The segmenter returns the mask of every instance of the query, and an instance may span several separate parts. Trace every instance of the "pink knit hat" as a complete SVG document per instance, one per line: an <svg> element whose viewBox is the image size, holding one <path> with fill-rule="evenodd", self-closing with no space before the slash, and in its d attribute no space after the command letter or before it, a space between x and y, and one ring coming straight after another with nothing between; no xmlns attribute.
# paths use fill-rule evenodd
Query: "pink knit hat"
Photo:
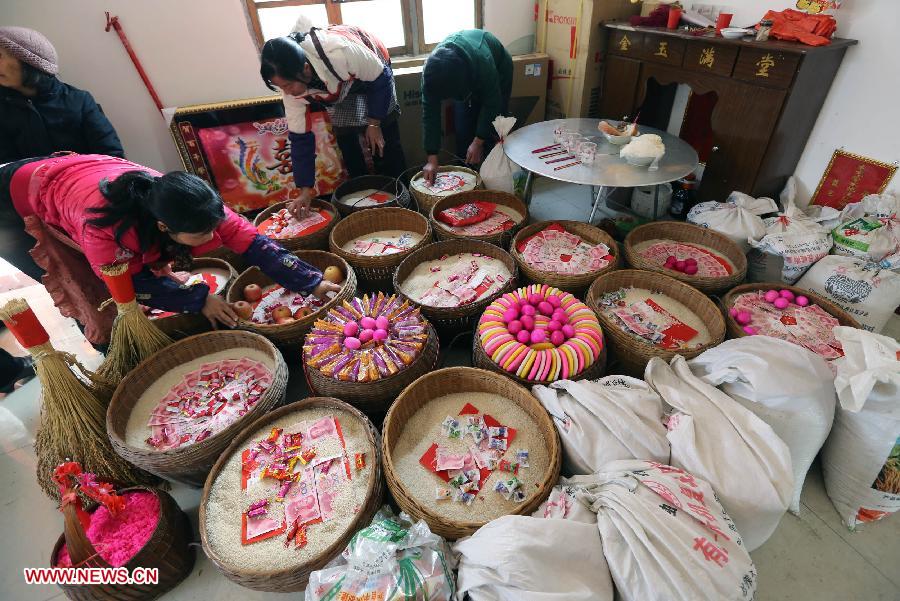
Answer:
<svg viewBox="0 0 900 601"><path fill-rule="evenodd" d="M2 26L0 30L0 48L8 52L17 59L51 75L58 74L58 59L56 50L50 41L42 34L32 29L13 26Z"/></svg>

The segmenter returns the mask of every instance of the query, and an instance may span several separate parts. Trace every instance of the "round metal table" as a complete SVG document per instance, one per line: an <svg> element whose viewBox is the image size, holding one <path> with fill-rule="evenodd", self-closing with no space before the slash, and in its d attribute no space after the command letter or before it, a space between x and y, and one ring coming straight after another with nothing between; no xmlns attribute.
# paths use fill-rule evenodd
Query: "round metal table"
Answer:
<svg viewBox="0 0 900 601"><path fill-rule="evenodd" d="M657 170L631 165L618 156L621 147L609 143L598 129L599 119L574 118L546 121L526 126L509 134L504 143L505 153L510 159L528 172L527 190L534 175L538 175L569 183L599 187L588 221L592 222L597 209L615 189L620 187L657 186L654 202L654 215L656 215L658 199L658 185L679 179L694 171L698 164L698 156L695 150L684 141L666 132L645 126L638 125L640 135L652 133L660 136L665 146L665 155L660 159ZM552 160L567 156L562 154L542 159L538 157L560 150L556 148L540 152L535 151L554 144L554 129L559 126L580 133L586 140L597 143L597 153L594 163L590 165L580 164L557 170L556 168L576 160L547 163ZM609 123L615 125L619 121L606 119Z"/></svg>

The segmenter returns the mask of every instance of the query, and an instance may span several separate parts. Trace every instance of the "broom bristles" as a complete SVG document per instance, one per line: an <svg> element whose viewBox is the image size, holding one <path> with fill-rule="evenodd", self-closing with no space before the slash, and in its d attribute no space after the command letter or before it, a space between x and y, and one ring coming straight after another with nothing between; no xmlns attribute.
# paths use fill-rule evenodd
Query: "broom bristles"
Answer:
<svg viewBox="0 0 900 601"><path fill-rule="evenodd" d="M118 313L113 324L109 347L105 360L97 370L98 376L108 382L116 383L146 358L173 343L172 339L164 333L145 316L136 302L117 304Z"/></svg>

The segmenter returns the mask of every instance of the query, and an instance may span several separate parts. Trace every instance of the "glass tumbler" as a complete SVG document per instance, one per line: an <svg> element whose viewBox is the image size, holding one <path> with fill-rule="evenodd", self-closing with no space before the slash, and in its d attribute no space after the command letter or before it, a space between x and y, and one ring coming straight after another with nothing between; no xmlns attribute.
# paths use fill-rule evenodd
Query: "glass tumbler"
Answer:
<svg viewBox="0 0 900 601"><path fill-rule="evenodd" d="M562 144L566 134L571 133L570 131L563 126L557 126L554 130L554 139L555 143Z"/></svg>
<svg viewBox="0 0 900 601"><path fill-rule="evenodd" d="M580 159L583 164L592 164L595 159L597 148L597 144L593 142L582 141L578 149L578 154Z"/></svg>

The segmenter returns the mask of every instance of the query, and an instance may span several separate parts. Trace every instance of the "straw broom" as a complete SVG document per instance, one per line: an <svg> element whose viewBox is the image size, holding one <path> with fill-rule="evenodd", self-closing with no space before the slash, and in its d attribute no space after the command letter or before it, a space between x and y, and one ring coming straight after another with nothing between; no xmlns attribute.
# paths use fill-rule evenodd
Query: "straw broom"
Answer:
<svg viewBox="0 0 900 601"><path fill-rule="evenodd" d="M49 497L59 500L59 489L52 479L54 468L67 460L77 461L100 478L123 485L160 483L158 478L128 463L114 452L108 439L105 426L106 410L105 403L94 393L97 386L96 376L84 367L70 354L55 350L46 331L24 299L13 299L0 308L0 317L17 339L33 356L36 374L41 384L42 408L35 444L38 483Z"/></svg>
<svg viewBox="0 0 900 601"><path fill-rule="evenodd" d="M136 300L132 280L126 263L117 265L107 265L100 268L101 274L109 289L117 308L117 314L112 327L110 342L105 359L96 372L99 377L108 383L117 383L147 357L173 343L172 339L164 333L145 316ZM106 306L105 302L101 310Z"/></svg>

